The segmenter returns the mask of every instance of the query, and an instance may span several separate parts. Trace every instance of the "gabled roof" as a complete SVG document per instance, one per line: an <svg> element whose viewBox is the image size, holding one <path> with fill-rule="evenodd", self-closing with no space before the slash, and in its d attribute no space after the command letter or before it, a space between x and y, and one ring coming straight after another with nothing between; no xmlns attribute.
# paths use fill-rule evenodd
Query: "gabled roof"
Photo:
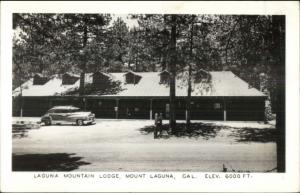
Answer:
<svg viewBox="0 0 300 193"><path fill-rule="evenodd" d="M112 76L108 73L106 73L101 71L97 71L95 72L91 75L98 74L96 73L101 74L110 78Z"/></svg>
<svg viewBox="0 0 300 193"><path fill-rule="evenodd" d="M211 77L211 81L208 83L201 83L192 82L192 96L261 96L265 96L263 93L252 87L247 83L238 77L230 71L210 71ZM136 84L126 84L124 77L125 73L110 73L111 80L120 82L122 89L119 93L111 95L101 95L103 96L112 97L116 96L125 97L144 97L150 96L165 97L169 96L169 85L164 84L160 84L160 79L159 72L134 72L134 74L140 76L141 80ZM22 90L23 96L49 96L62 95L69 91L71 91L78 88L80 80L76 81L73 85L62 85L62 80L58 75L54 75L45 85L33 85L31 79L22 85ZM187 96L187 81L183 79L178 75L176 82L176 96ZM92 77L93 73L87 73L85 77L85 83L92 83ZM13 91L13 96L16 96L20 94L20 88L18 88Z"/></svg>
<svg viewBox="0 0 300 193"><path fill-rule="evenodd" d="M131 70L126 71L128 72L123 73L124 75L122 76L126 76L128 74L132 74L136 76L141 76L139 74Z"/></svg>
<svg viewBox="0 0 300 193"><path fill-rule="evenodd" d="M159 73L159 75L162 74L166 73L170 74L170 72L166 70L163 70L163 71Z"/></svg>
<svg viewBox="0 0 300 193"><path fill-rule="evenodd" d="M68 72L67 72L62 75L68 75L73 77L80 78L80 75Z"/></svg>
<svg viewBox="0 0 300 193"><path fill-rule="evenodd" d="M47 77L46 76L40 73L35 73L34 76L38 76L43 78Z"/></svg>

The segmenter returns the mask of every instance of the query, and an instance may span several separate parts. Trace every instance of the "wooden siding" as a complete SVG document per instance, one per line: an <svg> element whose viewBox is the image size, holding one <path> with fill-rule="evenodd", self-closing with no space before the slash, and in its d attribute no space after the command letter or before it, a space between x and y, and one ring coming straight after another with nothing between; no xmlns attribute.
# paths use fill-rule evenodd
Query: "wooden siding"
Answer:
<svg viewBox="0 0 300 193"><path fill-rule="evenodd" d="M98 85L96 84L100 85L108 81L109 79L109 77L100 72L97 72L93 74L93 79L92 83L96 85Z"/></svg>
<svg viewBox="0 0 300 193"><path fill-rule="evenodd" d="M169 84L170 75L169 72L165 71L161 72L163 73L160 73L160 84Z"/></svg>
<svg viewBox="0 0 300 193"><path fill-rule="evenodd" d="M79 77L72 76L68 74L63 74L62 77L62 84L65 85L73 85L77 80L78 82Z"/></svg>
<svg viewBox="0 0 300 193"><path fill-rule="evenodd" d="M126 84L138 84L139 80L140 82L141 76L136 75L130 72L126 74L125 75L125 80Z"/></svg>
<svg viewBox="0 0 300 193"><path fill-rule="evenodd" d="M142 119L149 119L154 117L155 113L162 113L164 119L169 119L169 114L168 110L169 98L163 98L109 98L105 99L96 97L92 98L72 97L25 97L21 100L19 96L13 99L13 116L19 116L21 103L23 100L23 116L41 116L49 109L54 106L61 105L71 105L94 112L97 118ZM191 111L191 120L224 120L224 111L226 111L226 120L231 121L264 121L265 98L261 97L249 97L227 98L217 97L219 98L209 98L211 97L201 98L192 98ZM186 105L185 98L178 98L176 101L176 118L179 120L185 120L186 110Z"/></svg>
<svg viewBox="0 0 300 193"><path fill-rule="evenodd" d="M33 81L33 85L44 85L48 80L48 78L46 77L41 76L37 74L35 76L34 74Z"/></svg>

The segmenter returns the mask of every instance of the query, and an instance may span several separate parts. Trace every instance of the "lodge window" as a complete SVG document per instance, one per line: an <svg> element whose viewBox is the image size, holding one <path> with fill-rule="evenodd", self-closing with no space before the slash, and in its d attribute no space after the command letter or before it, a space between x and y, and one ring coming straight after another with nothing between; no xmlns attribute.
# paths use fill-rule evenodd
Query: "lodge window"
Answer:
<svg viewBox="0 0 300 193"><path fill-rule="evenodd" d="M33 78L33 85L44 85L48 80L48 78L43 76L39 74L36 74Z"/></svg>
<svg viewBox="0 0 300 193"><path fill-rule="evenodd" d="M170 111L170 104L167 103L166 106L166 110L165 108L166 112L168 112Z"/></svg>
<svg viewBox="0 0 300 193"><path fill-rule="evenodd" d="M63 75L62 78L62 84L65 85L73 85L79 78L79 77L74 75L74 76L67 73Z"/></svg>
<svg viewBox="0 0 300 193"><path fill-rule="evenodd" d="M221 103L214 103L214 109L221 109Z"/></svg>
<svg viewBox="0 0 300 193"><path fill-rule="evenodd" d="M141 77L131 72L127 73L125 75L125 80L126 84L136 84L140 81Z"/></svg>
<svg viewBox="0 0 300 193"><path fill-rule="evenodd" d="M100 72L95 72L93 75L93 84L102 84L108 81L109 79L110 78L106 75Z"/></svg>
<svg viewBox="0 0 300 193"><path fill-rule="evenodd" d="M182 104L179 100L178 105L178 107L181 108L182 106Z"/></svg>

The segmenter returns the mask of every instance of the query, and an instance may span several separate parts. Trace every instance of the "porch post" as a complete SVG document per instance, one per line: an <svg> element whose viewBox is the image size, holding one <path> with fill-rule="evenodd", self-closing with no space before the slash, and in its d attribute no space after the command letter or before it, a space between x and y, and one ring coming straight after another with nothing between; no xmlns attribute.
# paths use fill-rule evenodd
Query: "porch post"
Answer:
<svg viewBox="0 0 300 193"><path fill-rule="evenodd" d="M23 106L24 100L22 95L21 97L20 100L21 98L20 107L20 117L23 117Z"/></svg>
<svg viewBox="0 0 300 193"><path fill-rule="evenodd" d="M48 99L48 109L52 108L52 101L50 97Z"/></svg>
<svg viewBox="0 0 300 193"><path fill-rule="evenodd" d="M116 99L116 108L115 106L116 119L118 119L119 103L119 99Z"/></svg>
<svg viewBox="0 0 300 193"><path fill-rule="evenodd" d="M152 114L152 104L153 106L152 101L154 99L150 99L150 120L152 120L153 119Z"/></svg>
<svg viewBox="0 0 300 193"><path fill-rule="evenodd" d="M83 99L84 103L84 109L86 112L87 102L87 98L84 97Z"/></svg>
<svg viewBox="0 0 300 193"><path fill-rule="evenodd" d="M188 114L188 110L186 108L185 113L185 120L187 121Z"/></svg>
<svg viewBox="0 0 300 193"><path fill-rule="evenodd" d="M227 120L226 107L226 102L224 98L223 100L223 112L224 110L223 115L223 120L226 121Z"/></svg>

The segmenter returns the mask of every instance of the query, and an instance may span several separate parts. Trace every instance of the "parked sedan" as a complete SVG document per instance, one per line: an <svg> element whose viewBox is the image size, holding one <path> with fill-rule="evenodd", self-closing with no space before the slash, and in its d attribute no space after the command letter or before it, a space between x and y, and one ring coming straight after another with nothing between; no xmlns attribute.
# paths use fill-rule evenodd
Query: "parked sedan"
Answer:
<svg viewBox="0 0 300 193"><path fill-rule="evenodd" d="M56 124L61 123L75 123L79 126L89 124L95 122L95 114L94 114L90 112L85 112L76 107L72 106L56 106L48 110L46 114L42 116L41 121L42 122L46 125Z"/></svg>

